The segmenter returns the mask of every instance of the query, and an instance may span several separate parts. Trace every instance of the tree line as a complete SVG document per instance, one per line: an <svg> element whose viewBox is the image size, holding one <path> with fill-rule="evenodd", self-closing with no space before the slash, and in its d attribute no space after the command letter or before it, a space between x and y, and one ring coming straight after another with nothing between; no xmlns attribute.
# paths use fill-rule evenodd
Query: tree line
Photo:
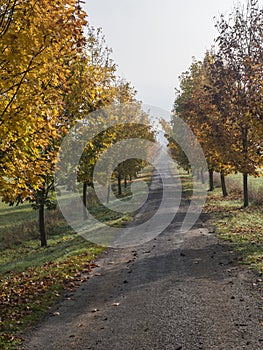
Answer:
<svg viewBox="0 0 263 350"><path fill-rule="evenodd" d="M118 131L109 130L86 145L78 167L78 181L83 184L83 201L86 206L87 187L92 185L92 174L96 160L106 147L117 141L118 135L123 134L143 137L147 134L152 140L155 136L150 129L140 124L140 118L148 118L141 110L141 103L136 100L136 92L130 83L117 76L116 65L111 57L111 50L107 45L101 29L94 28L89 25L86 12L82 8L80 0L58 0L54 1L42 0L0 0L0 64L1 70L0 93L0 195L3 201L12 205L28 201L39 211L39 225L41 245L46 247L47 243L44 216L44 208L53 209L55 206L54 195L54 172L57 166L59 149L63 139L74 125L92 112L113 104L132 103L137 105L139 118L133 121L137 126L130 129L130 133L124 128L120 127ZM130 163L121 164L114 174L119 181L134 176L134 171L142 165L140 160L130 160Z"/></svg>
<svg viewBox="0 0 263 350"><path fill-rule="evenodd" d="M194 60L189 69L180 76L180 88L177 92L173 110L172 126L178 116L182 118L193 130L204 151L209 170L210 190L214 190L213 175L215 171L221 173L221 179L223 195L227 197L227 189L225 183L225 176L232 173L243 173L244 208L249 205L248 182L248 176L262 176L263 158L263 69L263 10L260 6L258 0L248 0L246 6L237 5L229 16L221 15L216 24L218 35L212 48L206 52L202 61ZM191 167L188 160L179 146L170 140L171 152L181 166L187 170Z"/></svg>

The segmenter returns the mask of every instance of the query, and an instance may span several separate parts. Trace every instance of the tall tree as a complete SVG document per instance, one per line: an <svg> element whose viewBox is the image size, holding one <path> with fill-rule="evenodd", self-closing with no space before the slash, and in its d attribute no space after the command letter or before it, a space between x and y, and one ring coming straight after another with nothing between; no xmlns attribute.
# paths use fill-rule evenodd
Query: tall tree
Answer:
<svg viewBox="0 0 263 350"><path fill-rule="evenodd" d="M0 64L1 68L0 91L1 96L0 101L0 193L4 201L11 203L17 200L36 199L45 187L47 177L53 173L58 149L58 141L68 129L63 125L64 96L69 92L69 82L71 75L70 65L81 53L86 42L83 32L83 28L86 24L86 14L81 8L79 0L60 0L53 2L42 0L37 2L29 0L23 2L14 0L7 1L1 0L0 5L1 10L0 21ZM42 236L41 241L42 245L46 245L46 237ZM42 216L40 222L44 222Z"/></svg>
<svg viewBox="0 0 263 350"><path fill-rule="evenodd" d="M262 166L262 144L261 140L263 126L262 113L263 97L262 93L263 87L263 12L259 5L258 0L248 0L246 8L236 7L231 15L227 20L223 15L217 25L219 31L219 35L217 39L218 47L218 51L216 57L214 74L217 78L217 104L220 110L223 112L225 125L232 135L232 147L235 152L235 158L233 162L235 170L243 174L244 202L245 207L249 205L248 190L248 175L257 175L259 167Z"/></svg>
<svg viewBox="0 0 263 350"><path fill-rule="evenodd" d="M111 57L112 50L107 45L103 34L101 28L96 29L89 26L87 44L87 51L88 63L82 75L84 82L83 86L81 87L76 83L78 91L82 91L83 100L82 101L81 114L87 117L91 113L107 107L114 102L116 91L115 83L116 79L116 66ZM87 210L86 212L88 187L93 185L92 177L94 168L99 155L111 142L109 135L106 136L105 133L99 133L94 140L88 143L85 148L80 161L78 172L78 181L82 183L83 201L83 218L87 220ZM95 124L91 127L96 128L96 124L103 123L103 117L100 117L98 112Z"/></svg>

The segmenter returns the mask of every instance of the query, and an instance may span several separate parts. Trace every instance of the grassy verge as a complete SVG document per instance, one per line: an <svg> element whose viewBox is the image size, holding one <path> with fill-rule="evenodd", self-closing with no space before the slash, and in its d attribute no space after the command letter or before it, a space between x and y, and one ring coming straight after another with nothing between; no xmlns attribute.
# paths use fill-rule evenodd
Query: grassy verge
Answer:
<svg viewBox="0 0 263 350"><path fill-rule="evenodd" d="M263 184L263 177L259 178L249 177L249 192L251 201L249 208L243 208L242 187L242 174L235 174L227 177L227 186L229 193L228 197L223 197L220 186L220 179L218 175L215 176L216 189L212 192L209 192L204 210L204 213L209 214L208 225L215 227L218 237L231 243L236 250L240 252L240 259L242 264L245 264L255 269L263 275ZM191 176L181 172L181 179L184 193L189 200L192 199L192 194L193 182Z"/></svg>
<svg viewBox="0 0 263 350"><path fill-rule="evenodd" d="M95 266L93 260L107 248L92 244L73 232L59 211L46 213L46 218L48 238L48 248L40 248L37 227L37 214L28 203L17 207L9 207L1 202L0 207L0 330L0 349L17 349L20 341L19 334L42 317L49 307L57 301L63 291L74 289L89 278L89 274ZM121 214L110 211L101 205L95 204L90 208L94 216L100 221L112 226L122 227L132 220L132 214ZM136 181L145 181L149 183L153 169L147 169ZM124 204L131 194L129 183L123 194Z"/></svg>
<svg viewBox="0 0 263 350"><path fill-rule="evenodd" d="M216 188L213 193L209 193L207 202L205 208L205 212L210 214L209 224L215 226L219 238L226 240L232 243L236 249L241 253L241 262L254 268L259 272L263 274L263 210L262 205L256 205L252 202L249 208L242 208L242 195L239 193L232 193L226 198L222 197L220 188Z"/></svg>
<svg viewBox="0 0 263 350"><path fill-rule="evenodd" d="M84 281L88 279L88 275L94 265L92 262L97 254L101 253L105 248L99 247L85 241L78 237L63 243L51 244L47 249L39 248L33 248L29 251L20 252L20 263L16 266L15 262L11 264L14 269L12 272L5 272L0 279L1 328L0 345L0 349L15 349L20 340L17 336L18 332L23 330L37 321L60 296L62 292L67 289L74 289ZM37 258L32 267L28 267L28 261L32 261L33 257ZM70 250L70 252L61 254L63 248ZM55 248L59 248L59 252L54 253ZM6 264L4 264L4 271L6 268ZM50 254L51 258L47 258Z"/></svg>

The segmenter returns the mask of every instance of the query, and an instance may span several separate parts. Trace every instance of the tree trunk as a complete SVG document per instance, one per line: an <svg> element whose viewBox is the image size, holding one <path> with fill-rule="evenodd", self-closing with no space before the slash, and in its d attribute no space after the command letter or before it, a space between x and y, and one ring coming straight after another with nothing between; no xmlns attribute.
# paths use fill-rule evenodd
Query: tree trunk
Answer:
<svg viewBox="0 0 263 350"><path fill-rule="evenodd" d="M121 196L122 194L121 178L121 174L118 174L118 195Z"/></svg>
<svg viewBox="0 0 263 350"><path fill-rule="evenodd" d="M46 247L47 245L47 240L45 228L45 224L44 209L44 204L40 204L39 211L39 230L41 243L41 247Z"/></svg>
<svg viewBox="0 0 263 350"><path fill-rule="evenodd" d="M246 166L248 162L248 129L249 128L246 127L242 128L242 136L243 148L243 152L245 159L244 159ZM248 207L249 203L248 186L248 173L243 173L243 190L244 202L244 206L245 208Z"/></svg>
<svg viewBox="0 0 263 350"><path fill-rule="evenodd" d="M127 177L125 175L124 182L124 186L126 190L127 187Z"/></svg>
<svg viewBox="0 0 263 350"><path fill-rule="evenodd" d="M221 182L222 192L224 197L227 197L228 195L226 185L225 179L225 175L224 172L221 172L220 174Z"/></svg>
<svg viewBox="0 0 263 350"><path fill-rule="evenodd" d="M243 186L244 202L244 206L245 208L248 207L249 203L248 186L248 175L249 174L245 173L243 175Z"/></svg>
<svg viewBox="0 0 263 350"><path fill-rule="evenodd" d="M83 219L84 221L88 219L87 206L87 183L84 182L83 185Z"/></svg>
<svg viewBox="0 0 263 350"><path fill-rule="evenodd" d="M209 191L214 191L214 176L213 178L214 171L213 169L209 169Z"/></svg>

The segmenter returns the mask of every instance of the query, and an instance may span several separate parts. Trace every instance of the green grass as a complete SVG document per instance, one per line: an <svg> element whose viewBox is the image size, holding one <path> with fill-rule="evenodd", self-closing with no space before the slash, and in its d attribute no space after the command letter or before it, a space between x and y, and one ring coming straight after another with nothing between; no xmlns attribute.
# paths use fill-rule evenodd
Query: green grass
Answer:
<svg viewBox="0 0 263 350"><path fill-rule="evenodd" d="M87 243L79 236L75 234L64 236L55 236L49 239L48 248L40 248L38 240L33 240L27 241L19 246L14 248L5 249L5 250L1 252L0 263L0 274L4 274L10 272L16 272L18 273L24 271L29 268L32 268L40 266L48 261L55 261L62 257L67 257L72 255L76 255L80 253L88 247Z"/></svg>
<svg viewBox="0 0 263 350"><path fill-rule="evenodd" d="M191 176L185 172L181 172L180 174L180 178L182 185L182 189L184 197L190 200L192 198L193 192L193 180L192 176Z"/></svg>
<svg viewBox="0 0 263 350"><path fill-rule="evenodd" d="M63 291L68 288L75 288L78 284L80 274L85 268L96 256L104 251L104 247L97 246L86 241L77 235L76 237L69 239L54 237L47 248L40 248L35 241L28 241L26 245L4 251L1 258L0 271L1 269L0 290L1 318L0 327L0 349L10 349L15 348L18 341L17 334L41 318L47 310L60 296Z"/></svg>
<svg viewBox="0 0 263 350"><path fill-rule="evenodd" d="M255 178L249 176L250 196L252 197L248 208L243 208L242 187L242 174L235 174L227 177L228 183L229 196L225 198L222 196L221 189L218 182L216 181L217 186L213 192L208 192L208 196L204 211L209 214L209 219L208 224L216 227L216 231L219 238L231 242L236 250L240 252L241 256L241 262L257 270L258 272L263 273L263 204L262 200L263 196L263 177ZM193 185L191 176L184 172L180 173L184 193L187 198L191 199ZM255 197L259 201L253 201Z"/></svg>
<svg viewBox="0 0 263 350"><path fill-rule="evenodd" d="M263 204L263 176L259 177L257 177L249 176L248 181L249 198L251 202L257 205ZM243 178L242 174L231 174L226 177L226 184L229 192L234 192L242 194L243 190ZM219 180L217 175L216 180L216 182L219 183Z"/></svg>
<svg viewBox="0 0 263 350"><path fill-rule="evenodd" d="M216 188L214 192L209 194L208 201L206 205L205 212L209 213L210 217L209 223L215 226L219 238L230 242L234 245L235 249L241 253L241 262L254 268L261 273L263 272L263 210L262 206L253 205L253 203L247 208L243 208L242 196L239 194L231 194L226 198L222 197L220 189Z"/></svg>
<svg viewBox="0 0 263 350"><path fill-rule="evenodd" d="M257 189L262 187L263 185L263 177L257 177L249 176L248 181L249 185L253 186L254 187ZM235 174L231 174L226 177L234 181L235 181L241 185L239 186L242 186L242 182L243 178L242 174L239 173Z"/></svg>
<svg viewBox="0 0 263 350"><path fill-rule="evenodd" d="M35 220L37 219L37 215L36 211L32 210L31 204L27 203L21 205L15 206L9 206L9 205L2 202L0 202L0 229L4 227L9 227L13 225L14 219L14 214L16 218L16 223L19 224L23 223L26 220Z"/></svg>

